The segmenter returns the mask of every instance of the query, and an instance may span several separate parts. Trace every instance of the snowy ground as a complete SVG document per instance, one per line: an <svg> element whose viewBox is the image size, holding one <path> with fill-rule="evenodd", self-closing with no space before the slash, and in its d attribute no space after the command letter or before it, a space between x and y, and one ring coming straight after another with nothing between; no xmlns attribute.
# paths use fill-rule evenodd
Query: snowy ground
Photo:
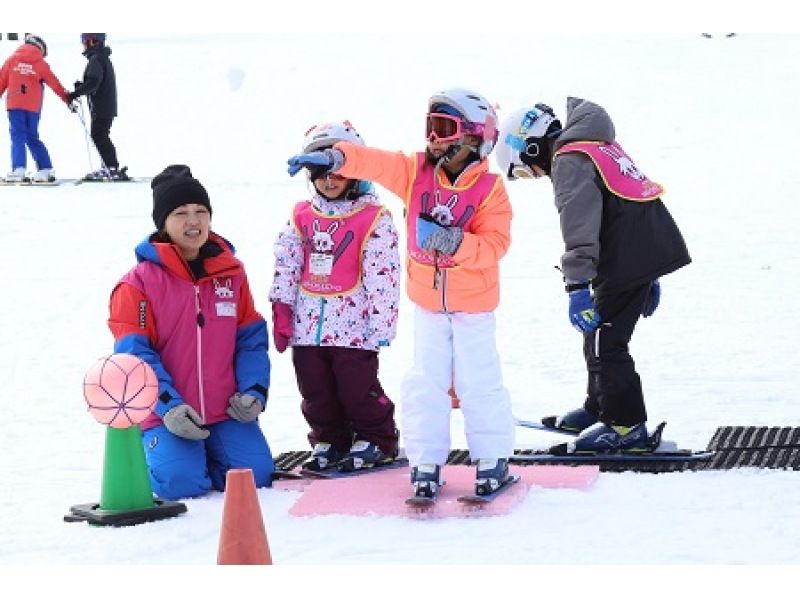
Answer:
<svg viewBox="0 0 800 598"><path fill-rule="evenodd" d="M800 135L795 103L800 91L800 36L755 34L705 39L699 33L599 35L484 36L479 43L450 44L441 65L422 35L389 33L304 36L290 33L252 36L111 37L120 95L120 114L111 134L132 175L153 175L169 163L188 163L212 195L214 229L230 239L247 266L258 308L267 314L273 241L295 202L307 195L303 180L286 175L285 159L298 150L304 131L313 123L349 117L370 145L408 151L421 150L426 98L437 88L471 86L500 104L501 118L527 101L545 101L563 115L566 95L585 97L606 107L616 124L619 139L647 175L667 186L666 202L684 232L694 264L664 279L660 311L639 326L631 349L644 382L651 422L668 421L666 436L685 447L703 448L720 425L800 426L796 389L798 276L796 191L800 181L792 144ZM215 563L223 495L186 501L188 514L177 519L127 529L102 529L60 522L70 505L99 499L104 431L83 409L82 373L113 346L105 323L109 290L133 262L133 246L151 230L148 185L87 185L40 189L0 188L3 335L0 339L0 379L4 380L0 536L0 565L206 565ZM615 565L800 565L800 479L797 472L741 470L660 475L603 474L590 491L534 491L511 516L486 520L413 521L397 517L295 519L286 513L298 495L269 489L258 492L275 563L298 565L602 565L611 584L631 575ZM564 411L581 403L584 384L580 339L569 325L557 264L562 247L549 184L508 184L515 210L512 249L503 262L498 341L516 416L527 418ZM307 448L290 356L273 354L273 382L262 426L275 453ZM41 130L60 176L78 177L90 169L81 123L48 92ZM404 301L398 340L382 354L382 383L395 400L411 356L411 305ZM75 35L47 35L53 70L68 85L82 74L84 63ZM518 430L517 447L545 447L552 439L541 432ZM548 60L532 60L533 74L514 60L529 54L531 45L550 48ZM579 589L570 579L584 570L555 569L556 587ZM739 570L705 570L714 582L738 580ZM465 448L459 412L453 414L454 448ZM459 567L452 572L481 585L481 572ZM383 197L400 223L399 202L385 191ZM0 135L0 156L8 156L8 138ZM0 45L3 58L16 46L4 40ZM764 572L763 584L786 573ZM657 569L645 580L661 583Z"/></svg>

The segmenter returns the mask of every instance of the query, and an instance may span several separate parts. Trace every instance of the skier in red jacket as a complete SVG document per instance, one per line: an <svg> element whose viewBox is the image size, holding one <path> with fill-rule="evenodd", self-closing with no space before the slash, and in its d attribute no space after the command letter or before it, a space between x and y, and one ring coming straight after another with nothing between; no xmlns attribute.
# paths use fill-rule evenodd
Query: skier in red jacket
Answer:
<svg viewBox="0 0 800 598"><path fill-rule="evenodd" d="M50 156L46 147L39 137L38 128L43 102L43 91L45 82L68 106L67 91L50 69L49 65L44 59L47 55L47 47L44 41L36 35L28 34L25 38L25 42L7 59L0 70L0 97L8 90L6 102L10 127L12 163L12 169L5 180L12 182L22 182L26 180L27 146L37 166L37 171L33 176L33 182L49 182L56 180Z"/></svg>

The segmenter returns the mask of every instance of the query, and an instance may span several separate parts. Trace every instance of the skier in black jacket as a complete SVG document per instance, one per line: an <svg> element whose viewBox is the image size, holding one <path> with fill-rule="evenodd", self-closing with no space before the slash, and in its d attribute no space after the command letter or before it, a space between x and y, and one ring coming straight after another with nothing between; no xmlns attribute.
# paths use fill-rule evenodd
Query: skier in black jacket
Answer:
<svg viewBox="0 0 800 598"><path fill-rule="evenodd" d="M101 158L102 166L99 170L89 174L85 178L89 180L127 180L126 168L120 169L115 147L110 138L110 130L114 119L117 115L117 93L114 67L110 61L111 49L105 45L106 33L81 33L81 39L84 49L83 54L88 61L83 77L83 81L75 81L75 90L67 96L70 102L82 95L87 95L91 116L91 137Z"/></svg>
<svg viewBox="0 0 800 598"><path fill-rule="evenodd" d="M616 141L612 120L600 105L578 98L569 98L565 126L545 104L524 108L509 117L501 128L495 157L509 179L550 177L553 185L565 248L561 263L569 299L568 315L571 324L582 333L588 377L587 396L584 405L559 417L545 418L543 424L580 433L567 450L592 453L612 451L640 452L651 449L645 424L647 417L641 383L629 351L629 342L639 318L652 315L661 300L659 278L689 264L691 260L682 235L662 199L663 188L646 177Z"/></svg>

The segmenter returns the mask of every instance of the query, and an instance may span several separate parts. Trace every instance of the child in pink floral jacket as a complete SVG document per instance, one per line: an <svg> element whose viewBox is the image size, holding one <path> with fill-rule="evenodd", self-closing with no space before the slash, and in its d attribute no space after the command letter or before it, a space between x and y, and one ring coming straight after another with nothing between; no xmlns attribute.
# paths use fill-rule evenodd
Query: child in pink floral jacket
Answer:
<svg viewBox="0 0 800 598"><path fill-rule="evenodd" d="M308 438L313 447L312 457L302 467L316 471L334 467L346 470L389 464L397 455L398 438L392 401L385 395L378 379L378 350L395 338L400 290L400 263L398 235L389 211L381 205L369 182L347 179L336 175L308 172L317 193L312 198L295 204L291 219L275 243L276 267L269 297L273 304L273 336L279 353L291 345L293 362L302 399L301 409L311 429ZM303 151L322 149L344 140L364 144L348 121L315 126L305 136Z"/></svg>

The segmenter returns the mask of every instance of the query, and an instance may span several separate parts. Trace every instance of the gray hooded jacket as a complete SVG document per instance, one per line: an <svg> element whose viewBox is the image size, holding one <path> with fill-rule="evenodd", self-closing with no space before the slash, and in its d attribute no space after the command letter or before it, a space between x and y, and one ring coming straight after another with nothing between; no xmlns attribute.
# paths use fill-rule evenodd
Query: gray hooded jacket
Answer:
<svg viewBox="0 0 800 598"><path fill-rule="evenodd" d="M591 158L579 152L571 152L557 156L551 174L565 249L560 263L567 282L591 281L596 293L621 292L646 283L690 263L690 257L681 233L661 199L645 202L628 201L608 191ZM578 141L598 141L611 142L615 140L614 125L605 110L597 104L578 98L569 97L567 104L567 117L565 126L555 141L554 152L568 143Z"/></svg>

